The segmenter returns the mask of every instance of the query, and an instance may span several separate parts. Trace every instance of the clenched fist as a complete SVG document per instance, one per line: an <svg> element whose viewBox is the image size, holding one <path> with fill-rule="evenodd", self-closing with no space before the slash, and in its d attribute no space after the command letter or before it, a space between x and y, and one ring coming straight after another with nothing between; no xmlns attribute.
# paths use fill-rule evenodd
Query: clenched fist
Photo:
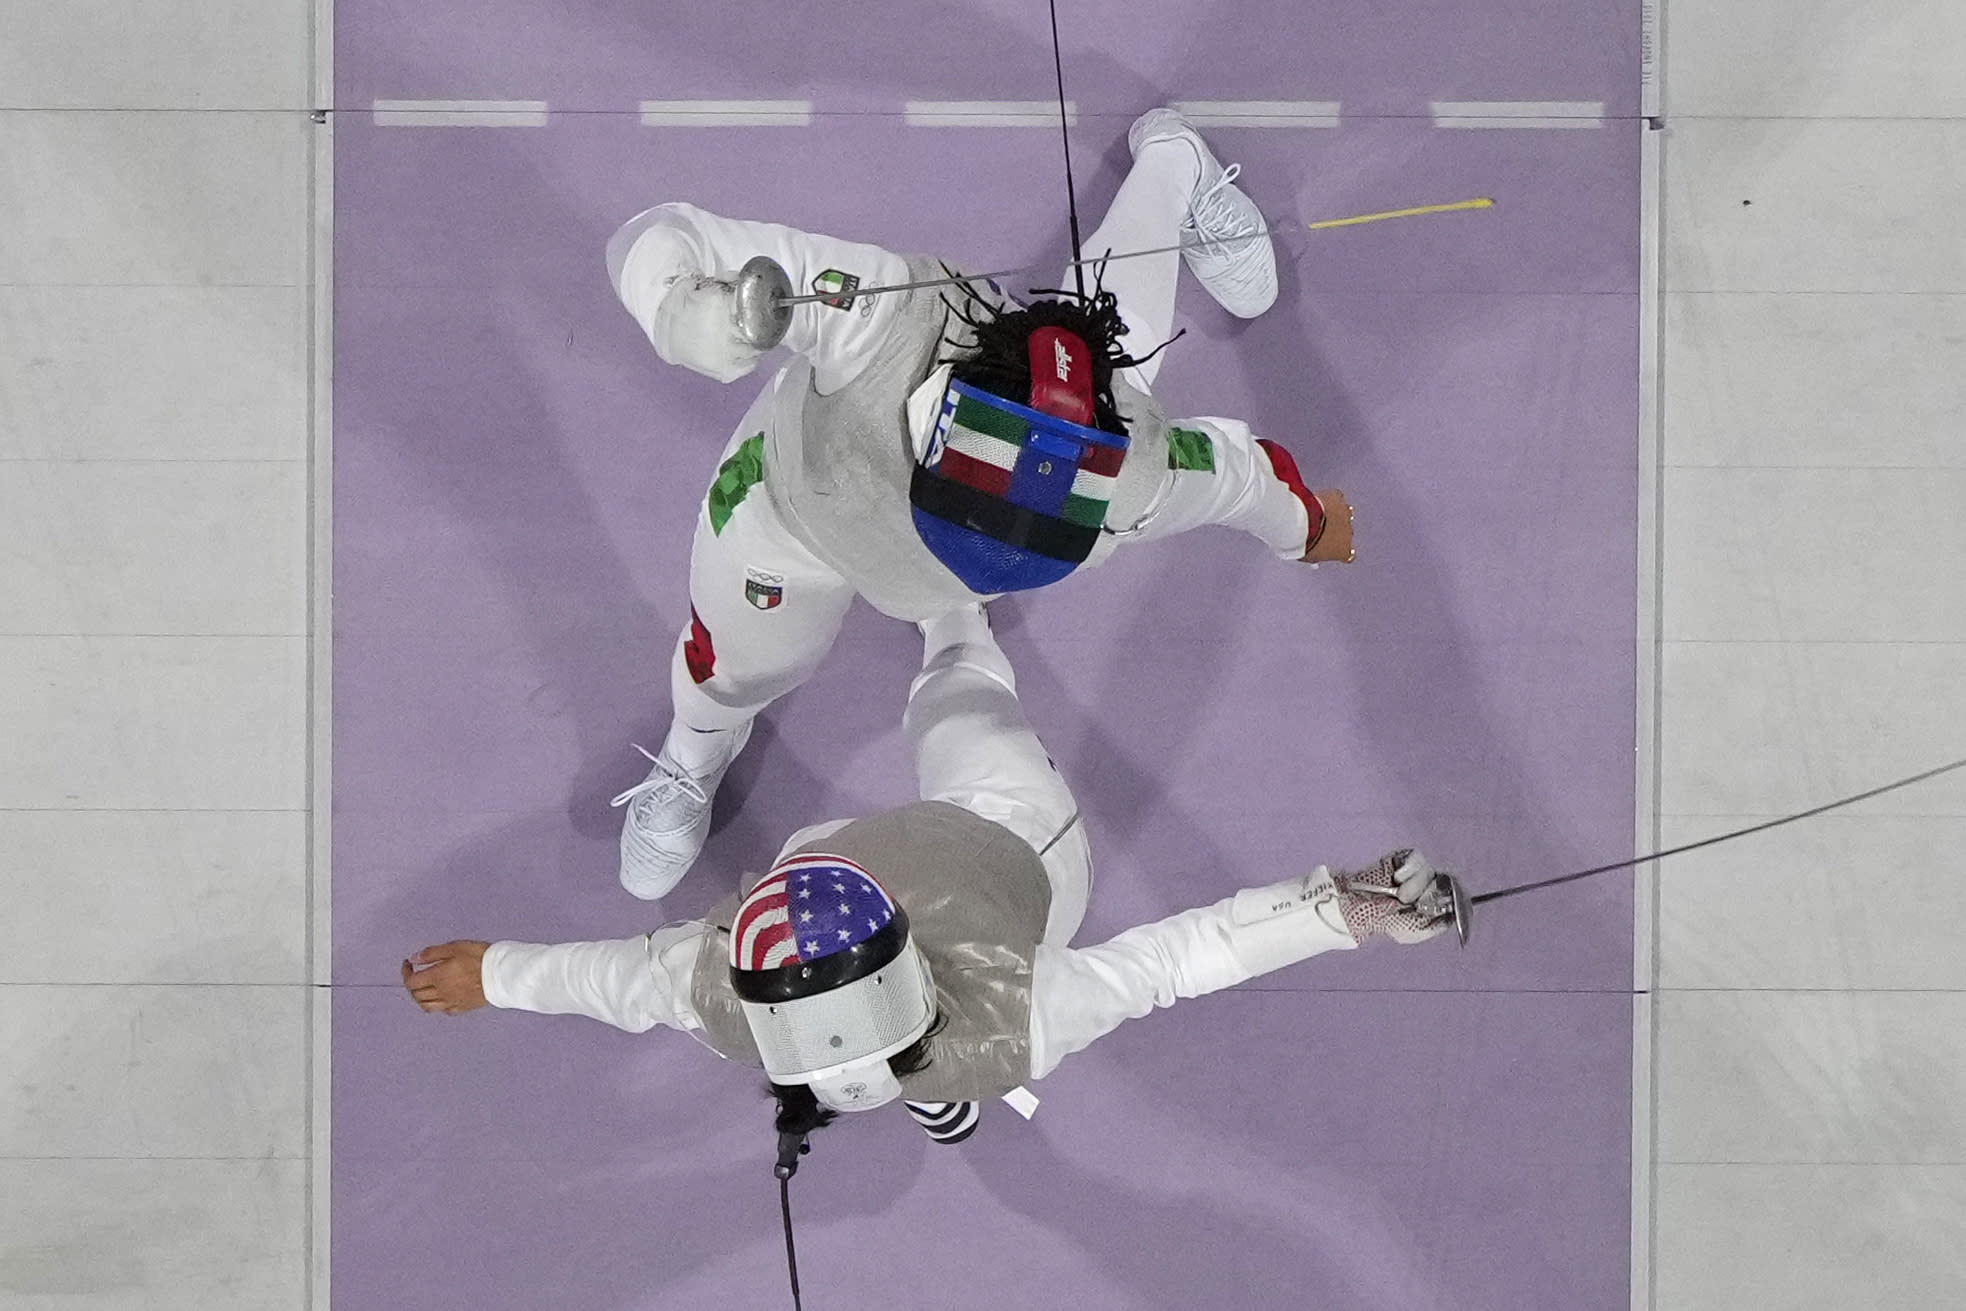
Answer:
<svg viewBox="0 0 1966 1311"><path fill-rule="evenodd" d="M1387 855L1367 870L1337 876L1342 912L1347 929L1361 945L1372 937L1384 937L1403 945L1427 941L1448 929L1452 918L1423 918L1416 904L1436 879L1437 873L1423 855L1413 849L1403 849Z"/></svg>
<svg viewBox="0 0 1966 1311"><path fill-rule="evenodd" d="M482 960L490 944L483 941L461 940L426 947L401 963L403 984L418 1005L427 1012L456 1015L478 1009L488 1004L482 984Z"/></svg>

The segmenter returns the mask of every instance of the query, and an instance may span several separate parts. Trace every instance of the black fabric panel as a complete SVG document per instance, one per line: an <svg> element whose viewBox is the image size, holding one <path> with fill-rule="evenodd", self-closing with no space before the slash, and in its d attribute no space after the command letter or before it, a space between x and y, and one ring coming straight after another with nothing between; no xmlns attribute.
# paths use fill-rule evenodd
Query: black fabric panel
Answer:
<svg viewBox="0 0 1966 1311"><path fill-rule="evenodd" d="M1078 563L1086 560L1099 538L1099 530L1031 511L961 483L953 482L917 465L911 478L910 501L923 511L1017 547L1054 559Z"/></svg>
<svg viewBox="0 0 1966 1311"><path fill-rule="evenodd" d="M861 943L811 962L795 963L768 970L750 971L730 969L733 991L743 1000L766 1004L797 1000L825 992L869 976L894 961L905 947L909 933L906 914L897 903L893 918L877 933Z"/></svg>

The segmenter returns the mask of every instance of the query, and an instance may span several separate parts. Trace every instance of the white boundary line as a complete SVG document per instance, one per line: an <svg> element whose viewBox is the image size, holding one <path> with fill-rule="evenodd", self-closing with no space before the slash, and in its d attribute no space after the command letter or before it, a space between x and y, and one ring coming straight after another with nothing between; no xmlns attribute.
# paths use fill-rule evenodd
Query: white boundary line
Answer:
<svg viewBox="0 0 1966 1311"><path fill-rule="evenodd" d="M1641 0L1641 114L1648 118L1654 118L1662 114L1664 109L1664 14L1665 0Z"/></svg>
<svg viewBox="0 0 1966 1311"><path fill-rule="evenodd" d="M1336 101L1177 101L1171 106L1201 127L1235 127L1336 128L1341 123L1341 104Z"/></svg>
<svg viewBox="0 0 1966 1311"><path fill-rule="evenodd" d="M310 60L311 108L307 124L310 167L307 301L309 348L307 611L308 615L307 812L306 826L307 921L304 1002L307 1071L306 1160L304 1175L304 1306L310 1311L328 1311L331 1306L332 1092L332 992L320 985L332 977L331 751L332 413L334 174L334 0L313 0Z"/></svg>
<svg viewBox="0 0 1966 1311"><path fill-rule="evenodd" d="M372 119L376 126L425 127L447 126L468 127L542 127L548 123L548 104L543 101L517 100L375 100L372 106Z"/></svg>
<svg viewBox="0 0 1966 1311"><path fill-rule="evenodd" d="M1662 849L1660 821L1663 573L1664 343L1664 169L1667 135L1652 126L1657 115L1662 0L1645 0L1642 14L1639 321L1637 679L1634 846L1640 853ZM1656 864L1634 870L1630 1288L1630 1311L1653 1311L1655 1299L1657 1069L1659 884Z"/></svg>
<svg viewBox="0 0 1966 1311"><path fill-rule="evenodd" d="M311 8L311 22L309 59L310 107L316 110L326 110L334 104L333 66L334 0L313 0Z"/></svg>
<svg viewBox="0 0 1966 1311"><path fill-rule="evenodd" d="M1060 116L1056 100L1030 101L907 101L904 106L904 120L909 126L932 127L1048 127L1057 125ZM1078 113L1076 102L1066 101L1066 120L1069 125L1077 125Z"/></svg>
<svg viewBox="0 0 1966 1311"><path fill-rule="evenodd" d="M1665 352L1665 161L1669 143L1658 116L1663 113L1665 0L1642 0L1641 63L1640 362L1638 544L1639 597L1635 843L1641 851L1661 850L1662 713L1663 495ZM1658 1118L1659 884L1656 864L1637 870L1634 882L1630 1288L1630 1311L1656 1311L1657 1297Z"/></svg>
<svg viewBox="0 0 1966 1311"><path fill-rule="evenodd" d="M1604 122L1605 106L1601 101L1514 102L1510 101L1436 101L1429 104L1435 127L1462 129L1599 129Z"/></svg>
<svg viewBox="0 0 1966 1311"><path fill-rule="evenodd" d="M646 126L697 127L730 126L807 126L812 122L814 107L811 100L645 100L640 103L641 123Z"/></svg>

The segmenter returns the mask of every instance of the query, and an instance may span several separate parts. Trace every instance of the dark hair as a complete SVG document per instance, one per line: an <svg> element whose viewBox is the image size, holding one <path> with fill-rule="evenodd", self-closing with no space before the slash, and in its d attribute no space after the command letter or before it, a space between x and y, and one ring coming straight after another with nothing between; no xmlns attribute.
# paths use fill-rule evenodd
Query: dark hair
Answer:
<svg viewBox="0 0 1966 1311"><path fill-rule="evenodd" d="M777 1103L774 1126L777 1133L808 1134L832 1123L839 1113L820 1105L809 1085L771 1082L766 1087ZM931 1041L944 1027L947 1018L938 1010L921 1038L888 1058L887 1065L897 1077L918 1073L932 1064Z"/></svg>
<svg viewBox="0 0 1966 1311"><path fill-rule="evenodd" d="M894 1074L899 1077L915 1074L929 1067L932 1062L931 1041L945 1026L946 1018L938 1008L927 1030L914 1043L889 1057L887 1063Z"/></svg>
<svg viewBox="0 0 1966 1311"><path fill-rule="evenodd" d="M938 361L952 365L952 377L1019 404L1027 402L1032 380L1027 346L1032 333L1043 327L1060 327L1082 338L1091 354L1096 427L1123 436L1128 430L1113 397L1111 382L1115 369L1137 365L1159 353L1172 339L1143 357L1133 358L1121 349L1118 341L1127 328L1118 311L1116 295L1096 285L1093 293L1082 296L1074 291L1032 289L1031 296L1055 297L1006 310L984 299L967 283L958 284L964 296L961 306L944 297L946 309L972 331L973 341L944 340L956 353Z"/></svg>
<svg viewBox="0 0 1966 1311"><path fill-rule="evenodd" d="M778 1103L773 1127L777 1133L806 1134L830 1124L837 1116L837 1112L821 1106L811 1088L803 1084L788 1085L771 1082L767 1087Z"/></svg>

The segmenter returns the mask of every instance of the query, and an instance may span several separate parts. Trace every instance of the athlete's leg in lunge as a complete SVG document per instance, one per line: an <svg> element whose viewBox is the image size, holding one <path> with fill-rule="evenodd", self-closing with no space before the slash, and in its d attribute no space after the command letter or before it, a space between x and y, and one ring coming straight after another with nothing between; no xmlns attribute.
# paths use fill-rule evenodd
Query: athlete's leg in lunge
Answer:
<svg viewBox="0 0 1966 1311"><path fill-rule="evenodd" d="M768 704L805 682L830 650L855 592L849 583L791 536L773 507L763 480L762 435L741 429L730 445L699 514L691 552L689 621L678 639L670 664L674 721L646 779L613 800L628 808L621 837L620 878L624 888L642 898L659 899L681 881L708 834L712 798L730 764L748 741L752 721Z"/></svg>

